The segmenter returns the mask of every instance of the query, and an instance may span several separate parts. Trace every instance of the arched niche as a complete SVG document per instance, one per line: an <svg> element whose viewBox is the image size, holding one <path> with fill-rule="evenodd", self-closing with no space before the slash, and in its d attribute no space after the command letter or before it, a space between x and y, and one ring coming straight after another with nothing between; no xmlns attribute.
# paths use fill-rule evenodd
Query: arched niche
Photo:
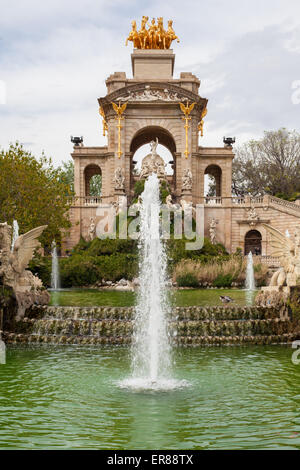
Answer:
<svg viewBox="0 0 300 470"><path fill-rule="evenodd" d="M222 193L222 170L218 165L212 164L207 167L204 173L204 196L213 197L221 197Z"/></svg>
<svg viewBox="0 0 300 470"><path fill-rule="evenodd" d="M86 166L84 170L85 197L86 196L100 196L101 194L101 188L102 184L99 184L99 180L101 180L102 176L102 172L100 167L98 165L94 164L89 164L91 165ZM95 188L100 188L96 191Z"/></svg>
<svg viewBox="0 0 300 470"><path fill-rule="evenodd" d="M245 238L244 247L244 255L248 255L251 251L253 255L261 255L262 251L262 237L261 233L257 230L251 230L246 233Z"/></svg>

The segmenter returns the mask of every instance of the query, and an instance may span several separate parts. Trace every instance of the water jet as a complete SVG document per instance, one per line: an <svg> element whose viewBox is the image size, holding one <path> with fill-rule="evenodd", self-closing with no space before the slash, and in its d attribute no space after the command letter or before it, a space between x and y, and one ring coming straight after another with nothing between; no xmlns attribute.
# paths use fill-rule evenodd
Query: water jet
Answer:
<svg viewBox="0 0 300 470"><path fill-rule="evenodd" d="M52 249L51 253L52 259L51 281L51 288L52 290L56 290L60 289L60 280L59 267L57 249L55 239L52 243Z"/></svg>

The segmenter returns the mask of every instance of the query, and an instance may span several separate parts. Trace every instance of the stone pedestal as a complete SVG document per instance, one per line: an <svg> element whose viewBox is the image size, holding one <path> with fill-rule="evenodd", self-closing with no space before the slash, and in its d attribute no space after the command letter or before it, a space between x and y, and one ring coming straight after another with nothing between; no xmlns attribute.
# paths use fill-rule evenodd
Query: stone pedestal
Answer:
<svg viewBox="0 0 300 470"><path fill-rule="evenodd" d="M192 195L192 191L190 190L182 190L181 195L181 199L183 199L187 202L192 202L193 200Z"/></svg>
<svg viewBox="0 0 300 470"><path fill-rule="evenodd" d="M115 202L119 204L121 200L123 204L124 197L126 197L125 189L122 190L120 189L117 190L116 189L114 193L115 195L115 199L114 197Z"/></svg>
<svg viewBox="0 0 300 470"><path fill-rule="evenodd" d="M161 80L165 80L172 79L173 75L175 56L172 50L157 50L155 49L151 50L135 49L131 55L132 67L133 79L139 79L154 80L156 79Z"/></svg>

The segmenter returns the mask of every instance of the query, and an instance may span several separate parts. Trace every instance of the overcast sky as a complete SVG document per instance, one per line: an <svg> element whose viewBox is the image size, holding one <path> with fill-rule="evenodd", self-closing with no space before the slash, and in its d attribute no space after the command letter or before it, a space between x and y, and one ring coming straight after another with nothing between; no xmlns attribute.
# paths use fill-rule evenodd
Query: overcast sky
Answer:
<svg viewBox="0 0 300 470"><path fill-rule="evenodd" d="M45 0L0 0L0 146L5 148L12 142L19 140L38 157L44 149L47 156L52 156L57 163L68 159L71 151L70 135L83 135L85 146L105 145L98 109L97 97L106 95L105 79L114 71L124 71L131 78L130 56L132 45L125 47L125 40L131 28L130 21L135 18L139 23L143 14L151 18L159 16L174 20L174 28L181 41L173 46L176 56L174 79L183 71L194 72L201 80L200 94L209 99L204 138L200 145L221 146L223 135L236 136L238 143L262 136L263 131L283 127L300 130L300 0L211 0L207 1L185 0L173 0L169 2L132 0ZM3 103L5 86L7 103Z"/></svg>

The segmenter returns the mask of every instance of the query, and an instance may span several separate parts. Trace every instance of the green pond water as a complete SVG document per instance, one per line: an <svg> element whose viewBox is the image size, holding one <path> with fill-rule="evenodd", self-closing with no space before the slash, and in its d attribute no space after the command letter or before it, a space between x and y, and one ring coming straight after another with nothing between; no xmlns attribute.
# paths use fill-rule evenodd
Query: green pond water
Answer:
<svg viewBox="0 0 300 470"><path fill-rule="evenodd" d="M217 347L177 349L174 353L174 378L188 380L190 387L167 392L135 392L119 387L119 381L130 375L130 349L106 347L101 348L68 346L60 347L16 347L8 347L6 365L0 365L0 449L203 449L300 449L300 365L293 365L291 359L293 350L287 346Z"/></svg>
<svg viewBox="0 0 300 470"><path fill-rule="evenodd" d="M132 292L105 290L78 289L64 290L51 292L51 305L72 306L131 306L135 304L136 294ZM219 295L228 295L234 299L234 303L238 305L252 305L258 291L250 292L244 290L232 289L228 290L222 289L189 289L173 291L170 294L170 298L173 304L179 306L190 306L199 305L203 306L222 305Z"/></svg>

